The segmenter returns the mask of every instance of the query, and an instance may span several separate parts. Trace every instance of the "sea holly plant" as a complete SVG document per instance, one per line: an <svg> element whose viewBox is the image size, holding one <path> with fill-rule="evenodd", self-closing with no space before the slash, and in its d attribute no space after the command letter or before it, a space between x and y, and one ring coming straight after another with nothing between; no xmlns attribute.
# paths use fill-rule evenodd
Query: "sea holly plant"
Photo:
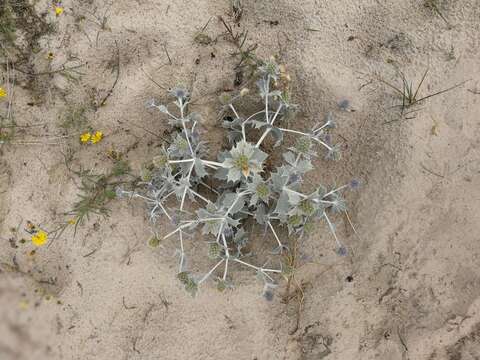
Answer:
<svg viewBox="0 0 480 360"><path fill-rule="evenodd" d="M313 169L312 162L322 149L327 159L340 159L339 146L332 145L329 132L336 126L331 113L307 131L289 127L299 107L290 102L289 85L290 79L285 69L272 58L258 67L256 84L262 107L248 116L240 115L239 102L258 103L247 98L256 92L244 88L238 94L223 102L222 124L228 134L230 148L220 153L216 159L210 159L205 142L201 140L198 130L201 125L201 116L189 109L191 98L189 91L181 87L169 91L174 103L169 106L152 101L147 106L159 111L175 130L169 145L158 152L142 174L143 182L134 190L117 189L117 196L142 199L146 202L154 233L158 234L158 218L165 217L171 225L171 229L164 232L163 239L179 239L176 253L179 257L178 278L193 296L201 285L212 277L216 280L218 289L223 290L232 287L230 275L232 268L241 266L253 271L264 284L264 296L271 300L278 278L289 269L279 261L277 265L269 260L262 264L254 263L248 231L255 222L271 234L275 242L271 254L281 254L289 251L285 234L299 238L307 236L320 220L324 220L333 237L338 254L344 256L348 252L339 239L332 218L332 214L346 212L346 204L342 194L345 189L359 185L356 181L341 186L328 188L320 185L306 191L305 174ZM187 267L186 240L201 242L205 245L205 255L213 264L205 274L197 275ZM291 147L285 148L279 164L272 165L266 150L272 146L278 149L286 136L293 137Z"/></svg>

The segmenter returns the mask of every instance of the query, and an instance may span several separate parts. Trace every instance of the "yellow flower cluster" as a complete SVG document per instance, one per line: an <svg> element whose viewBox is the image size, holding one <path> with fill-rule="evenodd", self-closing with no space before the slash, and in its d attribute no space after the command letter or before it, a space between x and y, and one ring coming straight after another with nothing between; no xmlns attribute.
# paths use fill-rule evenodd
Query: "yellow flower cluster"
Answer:
<svg viewBox="0 0 480 360"><path fill-rule="evenodd" d="M0 99L3 98L5 98L7 96L7 92L4 88L0 87Z"/></svg>
<svg viewBox="0 0 480 360"><path fill-rule="evenodd" d="M99 142L103 139L103 132L99 131L92 132L94 133L87 132L80 135L80 141L85 144L91 142L89 143L95 144Z"/></svg>
<svg viewBox="0 0 480 360"><path fill-rule="evenodd" d="M101 141L103 137L103 133L100 131L96 131L92 136L91 142L94 144Z"/></svg>
<svg viewBox="0 0 480 360"><path fill-rule="evenodd" d="M32 242L34 245L39 247L45 245L48 240L48 235L45 231L41 230L38 230L33 234L31 238Z"/></svg>
<svg viewBox="0 0 480 360"><path fill-rule="evenodd" d="M64 8L60 6L55 6L55 10L54 8L56 16L59 16L63 14L64 10Z"/></svg>
<svg viewBox="0 0 480 360"><path fill-rule="evenodd" d="M85 133L80 136L80 141L83 143L87 143L91 138L91 134L89 133Z"/></svg>

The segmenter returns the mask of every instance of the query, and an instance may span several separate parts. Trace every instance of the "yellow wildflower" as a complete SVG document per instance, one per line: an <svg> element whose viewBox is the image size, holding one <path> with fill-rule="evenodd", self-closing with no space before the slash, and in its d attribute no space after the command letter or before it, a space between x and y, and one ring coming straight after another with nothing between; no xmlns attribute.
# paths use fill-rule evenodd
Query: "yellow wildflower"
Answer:
<svg viewBox="0 0 480 360"><path fill-rule="evenodd" d="M33 244L40 247L41 246L42 246L47 242L48 238L48 234L44 231L42 230L40 230L34 234L31 239Z"/></svg>
<svg viewBox="0 0 480 360"><path fill-rule="evenodd" d="M91 140L92 144L94 144L101 141L103 137L103 133L101 131L97 131L92 135Z"/></svg>
<svg viewBox="0 0 480 360"><path fill-rule="evenodd" d="M76 220L75 219L71 219L66 222L70 225L72 225L76 224Z"/></svg>
<svg viewBox="0 0 480 360"><path fill-rule="evenodd" d="M7 93L5 89L1 87L0 88L0 98L3 98L7 96Z"/></svg>
<svg viewBox="0 0 480 360"><path fill-rule="evenodd" d="M48 61L49 60L53 60L54 56L54 53L52 52L48 52L46 57Z"/></svg>
<svg viewBox="0 0 480 360"><path fill-rule="evenodd" d="M55 8L55 12L56 16L60 16L64 11L63 7L59 6L56 6Z"/></svg>
<svg viewBox="0 0 480 360"><path fill-rule="evenodd" d="M92 135L89 133L83 133L82 135L81 133L80 140L82 143L86 143L91 139Z"/></svg>

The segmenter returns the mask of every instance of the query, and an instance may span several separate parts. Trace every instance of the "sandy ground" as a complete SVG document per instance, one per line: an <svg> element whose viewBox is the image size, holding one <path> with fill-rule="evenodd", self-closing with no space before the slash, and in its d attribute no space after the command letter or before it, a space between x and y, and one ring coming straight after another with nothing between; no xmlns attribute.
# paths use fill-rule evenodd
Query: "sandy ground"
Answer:
<svg viewBox="0 0 480 360"><path fill-rule="evenodd" d="M354 359L469 360L480 359L480 48L480 4L477 0L439 1L443 13L451 27L421 1L338 0L334 1L243 0L244 12L239 28L249 29L249 41L259 43L258 55L267 57L274 53L293 73L295 100L303 109L297 126L306 126L332 110L340 123L334 138L343 143L343 160L333 163L319 160L312 180L341 183L358 177L364 186L348 196L352 218L359 234L357 238L340 217L337 222L351 253L346 259L336 256L325 224L318 224L318 232L302 244L297 280L303 285L304 296L297 325L298 297L287 306L283 300L284 282L271 303L261 297L261 286L248 271L237 271L235 289L219 294L209 282L194 299L187 295L175 279L176 265L169 242L152 251L146 244L150 234L141 203L112 202L109 218L93 217L73 237L71 231L31 255L32 245L28 243L13 249L10 239L29 238L23 229L27 220L51 228L76 200L78 180L65 169L62 153L69 147L76 152L75 164L102 170L108 163L106 153L110 148L123 153L136 172L160 142L151 132L160 134L168 128L158 115L143 107L149 97L165 98L164 93L145 74L168 87L182 82L192 89L197 111L205 116L204 131L212 140L224 136L216 124L217 94L234 83L232 47L221 35L224 30L217 16L230 20L228 0L168 0L64 1L65 13L55 19L51 3L39 1L35 8L58 26L55 33L41 38L41 50L32 57L35 72L68 64L85 64L79 81L73 82L58 74L39 77L34 92L23 74L17 73L13 104L18 125L42 125L17 132L17 140L35 139L55 145L3 145L0 157L0 359L258 359ZM89 125L104 132L106 139L96 146L80 147L77 132L63 132L58 126L68 104L81 104L106 95L116 76L109 68L118 45L120 56L120 80L104 106L87 114ZM401 119L394 91L375 79L379 77L398 84L395 68L400 69L417 84L428 67L429 71L420 95L427 95L468 80L463 86L423 102L411 115ZM192 38L211 19L205 31L214 41L207 45L195 43ZM340 111L337 103L348 98L352 112ZM44 56L49 52L55 53L50 65ZM66 139L44 137L68 134ZM107 18L106 26L101 27L102 16Z"/></svg>

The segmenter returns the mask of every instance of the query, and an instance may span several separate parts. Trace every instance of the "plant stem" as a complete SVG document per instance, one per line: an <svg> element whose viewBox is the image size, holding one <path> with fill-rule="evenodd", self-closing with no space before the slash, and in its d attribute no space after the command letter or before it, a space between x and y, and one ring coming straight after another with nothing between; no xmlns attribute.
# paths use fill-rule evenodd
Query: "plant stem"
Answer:
<svg viewBox="0 0 480 360"><path fill-rule="evenodd" d="M183 270L184 260L185 256L184 251L183 237L183 233L184 232L180 231L179 236L180 239L181 255L179 267L179 272L182 272Z"/></svg>
<svg viewBox="0 0 480 360"><path fill-rule="evenodd" d="M184 106L187 104L183 104L182 100L179 99L181 116L181 119L183 130L185 134L186 139L188 143L189 148L192 155L193 157L194 155L194 154L190 141L188 132L186 126L184 116Z"/></svg>
<svg viewBox="0 0 480 360"><path fill-rule="evenodd" d="M270 75L267 75L266 81L266 85L265 104L265 111L266 123L269 124L269 111L268 107L269 99L270 78Z"/></svg>
<svg viewBox="0 0 480 360"><path fill-rule="evenodd" d="M222 234L222 238L226 254L227 260L230 257L228 248L225 236L226 235Z"/></svg>
<svg viewBox="0 0 480 360"><path fill-rule="evenodd" d="M211 201L209 200L196 192L193 190L189 188L188 190L194 195L203 200L207 203L208 203Z"/></svg>
<svg viewBox="0 0 480 360"><path fill-rule="evenodd" d="M332 233L334 237L338 247L342 247L342 245L340 241L338 240L334 227L333 223L331 221L327 215L326 212L323 212L323 214Z"/></svg>
<svg viewBox="0 0 480 360"><path fill-rule="evenodd" d="M229 106L232 110L237 119L241 119L240 118L236 110L233 105L233 104L230 103Z"/></svg>
<svg viewBox="0 0 480 360"><path fill-rule="evenodd" d="M259 111L253 114L247 118L244 122L245 123L246 123L250 120L257 115L264 113L265 113L265 110L260 110L262 111ZM273 111L268 111L271 112Z"/></svg>
<svg viewBox="0 0 480 360"><path fill-rule="evenodd" d="M323 196L324 198L328 196L345 188L349 186L350 185L346 184L344 185L343 185L327 193Z"/></svg>
<svg viewBox="0 0 480 360"><path fill-rule="evenodd" d="M281 250L283 247L283 245L280 240L273 227L273 226L269 220L268 222L267 222L270 228L273 233L276 240Z"/></svg>
<svg viewBox="0 0 480 360"><path fill-rule="evenodd" d="M328 122L322 125L322 126L318 128L313 130L314 133L317 134L323 129L329 125Z"/></svg>
<svg viewBox="0 0 480 360"><path fill-rule="evenodd" d="M223 276L222 280L223 278L223 281L225 281L227 276L228 271L228 267L229 259L228 257L226 260L224 272Z"/></svg>
<svg viewBox="0 0 480 360"><path fill-rule="evenodd" d="M248 191L244 191L242 192L237 194L237 198L235 200L229 208L224 216L224 220L228 216L230 212L236 204L239 199L244 195L248 193Z"/></svg>
<svg viewBox="0 0 480 360"><path fill-rule="evenodd" d="M254 269L263 273L265 272L280 273L281 273L281 270L271 269L262 268L245 262L237 258L231 258L235 261L239 263Z"/></svg>
<svg viewBox="0 0 480 360"><path fill-rule="evenodd" d="M221 163L213 161L206 160L200 159L201 162L205 164L205 165L215 169L218 169L218 167L223 167L225 166Z"/></svg>
<svg viewBox="0 0 480 360"><path fill-rule="evenodd" d="M224 268L223 281L227 280L226 279L227 274L228 270L228 265L230 257L230 256L229 252L228 247L225 236L226 235L222 234L222 238L225 250L226 257L225 270Z"/></svg>
<svg viewBox="0 0 480 360"><path fill-rule="evenodd" d="M154 208L151 212L153 214L158 206L159 207L160 207L169 220L172 221L172 219L170 215L168 213L164 207L161 203L161 202L157 200Z"/></svg>
<svg viewBox="0 0 480 360"><path fill-rule="evenodd" d="M296 134L308 137L327 148L327 149L331 151L333 148L324 142L318 139L310 134L304 133L300 131L290 129L282 128L278 128L279 130L283 132L287 132Z"/></svg>
<svg viewBox="0 0 480 360"><path fill-rule="evenodd" d="M198 281L198 285L199 285L207 279L213 272L219 266L225 261L225 259L221 259L204 277Z"/></svg>
<svg viewBox="0 0 480 360"><path fill-rule="evenodd" d="M168 163L171 164L183 163L192 162L196 160L193 158L190 159L186 159L176 160L169 160Z"/></svg>
<svg viewBox="0 0 480 360"><path fill-rule="evenodd" d="M178 227L173 231L163 237L163 239L166 239L178 232L182 230L182 229L187 227L191 225L189 224L184 224L186 225L182 225Z"/></svg>
<svg viewBox="0 0 480 360"><path fill-rule="evenodd" d="M285 186L284 185L283 189L291 193L298 195L300 197L305 199L309 197L308 196L304 194L293 190Z"/></svg>
<svg viewBox="0 0 480 360"><path fill-rule="evenodd" d="M256 147L259 147L262 143L268 134L269 134L273 127L273 124L277 117L283 105L281 102L277 110L272 119L271 124L270 122L271 127L267 128L264 132L261 137L258 141L256 145Z"/></svg>
<svg viewBox="0 0 480 360"><path fill-rule="evenodd" d="M185 184L185 188L182 197L180 208L181 212L183 209L184 203L187 192L189 188ZM194 167L194 163L193 161L189 170L189 172L187 176L186 182L189 184L190 184L190 178Z"/></svg>
<svg viewBox="0 0 480 360"><path fill-rule="evenodd" d="M181 222L191 224L198 222L218 221L224 220L224 218L222 217L217 217L219 218L214 217L213 218L209 218L193 220L186 220Z"/></svg>

